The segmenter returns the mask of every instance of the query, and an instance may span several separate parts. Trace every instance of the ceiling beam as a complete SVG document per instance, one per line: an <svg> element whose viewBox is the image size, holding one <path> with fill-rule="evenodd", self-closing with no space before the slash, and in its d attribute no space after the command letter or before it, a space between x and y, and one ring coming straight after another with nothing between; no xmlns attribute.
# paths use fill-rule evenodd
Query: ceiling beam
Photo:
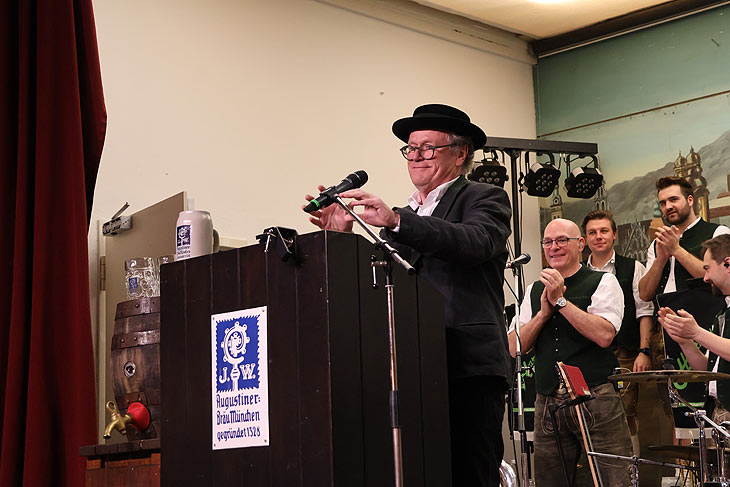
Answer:
<svg viewBox="0 0 730 487"><path fill-rule="evenodd" d="M532 41L531 46L534 54L539 58L544 57L609 38L628 33L706 10L729 4L730 0L674 0L619 16L579 29L551 37Z"/></svg>
<svg viewBox="0 0 730 487"><path fill-rule="evenodd" d="M314 0L321 3L326 4L447 41L452 42L517 61L532 65L536 64L537 60L533 55L527 41L517 34L471 19L419 4L412 0Z"/></svg>

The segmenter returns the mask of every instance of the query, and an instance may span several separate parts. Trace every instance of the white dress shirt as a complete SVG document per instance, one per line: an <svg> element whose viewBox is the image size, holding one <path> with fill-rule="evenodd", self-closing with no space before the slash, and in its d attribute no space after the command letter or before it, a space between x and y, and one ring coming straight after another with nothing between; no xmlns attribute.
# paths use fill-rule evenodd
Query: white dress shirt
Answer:
<svg viewBox="0 0 730 487"><path fill-rule="evenodd" d="M417 189L408 199L408 205L420 216L431 216L433 212L443 196L451 185L459 178L457 177L438 186L430 192L422 203L419 203L418 199L420 195L419 191Z"/></svg>
<svg viewBox="0 0 730 487"><path fill-rule="evenodd" d="M420 194L418 190L414 191L408 199L408 205L420 216L431 216L436 207L448 189L458 178L458 177L438 186L430 192L422 203L419 203L418 198ZM394 232L399 232L400 226L398 225L391 230Z"/></svg>
<svg viewBox="0 0 730 487"><path fill-rule="evenodd" d="M632 284L632 289L636 311L636 319L646 316L653 316L654 307L653 303L644 301L639 297L639 282L647 272L646 266L635 260L635 265ZM595 267L592 263L592 253L587 260L587 267L592 270L606 272L616 275L615 263L616 255L614 250L610 259L606 262L602 268Z"/></svg>
<svg viewBox="0 0 730 487"><path fill-rule="evenodd" d="M624 306L623 293L616 277L612 274L606 273L602 277L596 290L591 298L591 302L586 311L590 314L602 317L609 321L614 327L617 334L620 329L623 318L624 310ZM519 318L522 325L526 324L531 320L533 316L530 296L534 282L527 287L526 293L520 308ZM513 332L515 325L514 318L510 326L509 332ZM617 294L621 299L616 299Z"/></svg>

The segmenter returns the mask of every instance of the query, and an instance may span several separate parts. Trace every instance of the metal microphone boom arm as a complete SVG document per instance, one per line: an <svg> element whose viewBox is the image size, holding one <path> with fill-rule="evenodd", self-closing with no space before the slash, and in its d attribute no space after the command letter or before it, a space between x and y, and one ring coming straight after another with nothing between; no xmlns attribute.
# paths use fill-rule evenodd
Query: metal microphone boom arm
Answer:
<svg viewBox="0 0 730 487"><path fill-rule="evenodd" d="M405 269L409 275L415 274L416 270L411 266L409 262L405 260L391 244L385 240L377 233L370 228L342 199L339 195L335 195L334 199L368 234L375 242L376 247L382 250Z"/></svg>

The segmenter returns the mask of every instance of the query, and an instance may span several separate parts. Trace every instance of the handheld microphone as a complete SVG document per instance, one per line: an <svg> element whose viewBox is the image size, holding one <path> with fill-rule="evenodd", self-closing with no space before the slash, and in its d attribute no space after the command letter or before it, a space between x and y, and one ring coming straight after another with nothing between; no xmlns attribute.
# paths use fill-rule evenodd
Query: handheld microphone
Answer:
<svg viewBox="0 0 730 487"><path fill-rule="evenodd" d="M509 269L529 263L531 259L530 255L526 253L523 253L512 261L508 261L505 268Z"/></svg>
<svg viewBox="0 0 730 487"><path fill-rule="evenodd" d="M318 197L310 201L308 205L303 210L308 213L325 208L335 202L335 197L340 193L353 189L359 188L365 184L368 180L368 175L364 170L360 170L348 175L338 185L330 187L321 192Z"/></svg>

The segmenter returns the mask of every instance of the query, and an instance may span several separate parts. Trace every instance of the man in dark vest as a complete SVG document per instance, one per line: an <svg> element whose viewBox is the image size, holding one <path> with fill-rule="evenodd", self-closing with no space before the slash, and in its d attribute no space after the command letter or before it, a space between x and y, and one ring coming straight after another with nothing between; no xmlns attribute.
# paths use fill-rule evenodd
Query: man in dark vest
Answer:
<svg viewBox="0 0 730 487"><path fill-rule="evenodd" d="M653 305L639 298L638 283L646 272L646 268L636 260L617 254L614 249L614 244L617 237L617 227L611 212L606 210L594 210L585 216L582 226L586 241L591 253L586 262L588 268L595 271L609 272L617 277L624 296L624 315L620 330L612 342L611 346L623 372L640 372L652 369L652 327ZM640 453L637 426L638 384L629 382L621 393L631 435L632 445L636 456ZM658 356L656 368L660 368L661 360Z"/></svg>
<svg viewBox="0 0 730 487"><path fill-rule="evenodd" d="M640 295L643 300L650 301L658 294L686 290L688 286L686 280L703 276L704 272L700 255L702 242L722 234L730 234L730 229L724 226L707 222L696 216L693 208L694 200L692 187L685 179L677 177L662 177L656 183L658 202L665 220L669 225L658 229L654 241L650 244L647 254L647 272L639 284Z"/></svg>
<svg viewBox="0 0 730 487"><path fill-rule="evenodd" d="M538 487L564 486L563 470L553 432L555 428L549 414L549 405L570 400L567 391L560 383L555 364L560 361L580 368L594 399L579 406L584 412L594 451L619 455L632 456L632 449L628 426L620 395L607 378L619 363L609 347L620 328L623 317L624 301L619 283L614 274L592 271L581 264L581 255L585 242L577 225L569 220L555 219L546 226L542 243L545 257L550 267L542 270L539 280L529 286L519 312L521 347L523 351L535 350L535 381L537 393L535 409L535 475ZM582 444L574 408L562 408L557 414L557 428L572 486ZM599 469L604 485L630 485L627 462L598 460ZM508 335L510 351L514 356L516 346L516 334L513 326Z"/></svg>
<svg viewBox="0 0 730 487"><path fill-rule="evenodd" d="M730 235L723 234L703 243L701 248L704 252L703 261L704 281L712 284L714 294L725 296L726 307L718 313L714 319L711 331L700 327L692 315L682 309L675 312L669 308L660 308L659 313L659 321L670 336L679 343L692 368L698 370L704 369L717 372L730 373L730 326L726 323L730 318ZM715 422L722 422L730 420L730 381L711 381L708 386L708 396L710 407L714 407L712 417ZM699 350L696 343L709 350L709 358Z"/></svg>

